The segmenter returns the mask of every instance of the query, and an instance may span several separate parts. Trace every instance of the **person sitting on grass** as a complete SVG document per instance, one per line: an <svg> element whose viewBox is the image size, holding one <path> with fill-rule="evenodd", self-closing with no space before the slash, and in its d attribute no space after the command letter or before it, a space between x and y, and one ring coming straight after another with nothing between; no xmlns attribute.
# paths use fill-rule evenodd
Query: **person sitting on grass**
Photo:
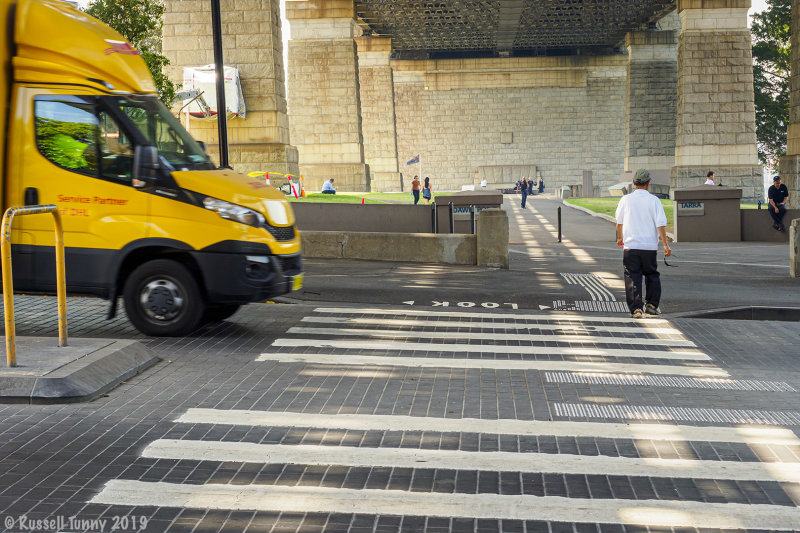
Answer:
<svg viewBox="0 0 800 533"><path fill-rule="evenodd" d="M324 183L322 188L321 193L326 194L336 194L336 190L333 186L334 180L334 178L331 178L330 180Z"/></svg>

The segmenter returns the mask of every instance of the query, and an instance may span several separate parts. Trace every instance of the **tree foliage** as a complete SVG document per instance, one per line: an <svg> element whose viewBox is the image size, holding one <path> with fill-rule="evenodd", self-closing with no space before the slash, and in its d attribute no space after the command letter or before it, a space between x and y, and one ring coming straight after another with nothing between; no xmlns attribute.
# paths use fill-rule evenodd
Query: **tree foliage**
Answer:
<svg viewBox="0 0 800 533"><path fill-rule="evenodd" d="M760 161L766 165L774 165L786 152L786 139L789 116L789 107L791 60L790 56L791 36L791 0L767 0L767 9L760 13L754 15L751 29L753 37L754 79L758 149Z"/></svg>
<svg viewBox="0 0 800 533"><path fill-rule="evenodd" d="M176 85L170 81L164 72L164 67L169 64L169 60L161 54L162 31L164 7L161 0L92 0L86 9L86 13L104 22L120 33L140 52L150 71L161 99L168 105L174 98Z"/></svg>

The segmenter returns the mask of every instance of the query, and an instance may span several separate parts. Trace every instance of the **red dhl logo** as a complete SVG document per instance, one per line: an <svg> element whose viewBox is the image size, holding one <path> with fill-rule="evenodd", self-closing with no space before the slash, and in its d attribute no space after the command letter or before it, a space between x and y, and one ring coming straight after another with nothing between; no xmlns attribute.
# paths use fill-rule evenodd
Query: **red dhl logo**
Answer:
<svg viewBox="0 0 800 533"><path fill-rule="evenodd" d="M115 53L126 55L140 55L140 52L131 46L128 42L122 41L118 41L106 39L105 42L109 44L110 46L104 50L106 56Z"/></svg>

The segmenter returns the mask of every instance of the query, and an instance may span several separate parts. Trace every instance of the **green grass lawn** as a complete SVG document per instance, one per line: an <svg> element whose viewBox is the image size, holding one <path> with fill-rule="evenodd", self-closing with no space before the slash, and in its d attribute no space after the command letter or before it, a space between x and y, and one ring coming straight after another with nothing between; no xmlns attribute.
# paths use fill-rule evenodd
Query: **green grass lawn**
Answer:
<svg viewBox="0 0 800 533"><path fill-rule="evenodd" d="M585 208L597 213L605 214L614 217L617 205L621 198L578 198L565 200L567 203ZM673 200L663 199L661 201L664 208L668 221L667 226L672 227L674 222L673 204ZM741 209L757 209L757 204L741 203Z"/></svg>
<svg viewBox="0 0 800 533"><path fill-rule="evenodd" d="M342 192L334 195L318 193L307 193L307 198L302 198L296 199L292 196L287 195L287 199L291 202L336 203L353 203L360 204L363 197L366 204L397 203L404 203L413 204L413 199L409 192L401 193L372 193ZM420 204L425 204L424 199L420 198ZM444 192L441 194L450 194ZM435 193L433 200L435 202Z"/></svg>

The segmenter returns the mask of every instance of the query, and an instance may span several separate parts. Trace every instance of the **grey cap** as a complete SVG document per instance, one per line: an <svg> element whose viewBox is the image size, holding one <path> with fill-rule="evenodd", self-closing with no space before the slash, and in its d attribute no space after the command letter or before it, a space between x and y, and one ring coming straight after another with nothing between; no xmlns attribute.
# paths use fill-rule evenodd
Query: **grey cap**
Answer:
<svg viewBox="0 0 800 533"><path fill-rule="evenodd" d="M644 185L648 183L651 179L649 171L645 169L640 169L635 172L633 181L637 185Z"/></svg>

